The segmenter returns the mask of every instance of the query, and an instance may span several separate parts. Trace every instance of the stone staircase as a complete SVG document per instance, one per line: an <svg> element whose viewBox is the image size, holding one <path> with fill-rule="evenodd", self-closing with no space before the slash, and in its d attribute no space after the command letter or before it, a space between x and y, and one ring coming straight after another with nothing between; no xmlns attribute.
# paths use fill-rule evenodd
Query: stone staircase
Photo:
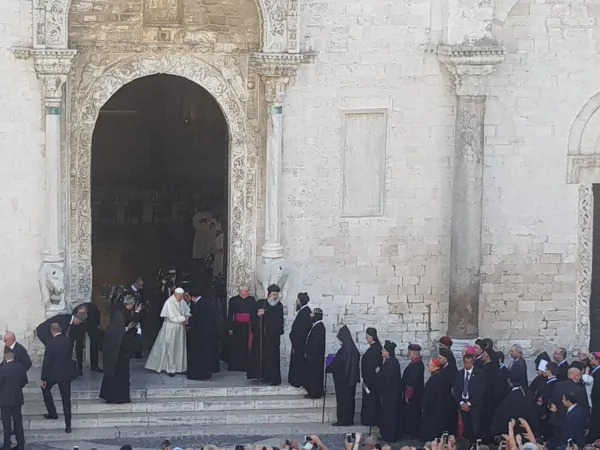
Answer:
<svg viewBox="0 0 600 450"><path fill-rule="evenodd" d="M304 399L304 390L282 385L277 387L265 386L231 387L192 387L131 389L132 403L123 405L108 405L98 398L98 389L74 389L72 393L72 435L65 434L61 403L57 388L54 397L59 414L59 420L47 420L42 416L46 411L39 389L26 387L23 417L27 442L38 442L127 437L206 435L230 434L253 435L282 433L282 435L340 432L329 425L336 420L334 395L330 393L326 398L323 423L323 400Z"/></svg>

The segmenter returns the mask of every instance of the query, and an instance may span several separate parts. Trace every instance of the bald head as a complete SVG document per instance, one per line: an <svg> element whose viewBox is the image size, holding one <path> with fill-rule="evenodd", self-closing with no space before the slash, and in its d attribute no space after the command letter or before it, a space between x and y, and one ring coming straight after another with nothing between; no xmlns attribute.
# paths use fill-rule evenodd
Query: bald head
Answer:
<svg viewBox="0 0 600 450"><path fill-rule="evenodd" d="M53 336L62 332L62 329L59 323L52 323L50 327L51 332Z"/></svg>
<svg viewBox="0 0 600 450"><path fill-rule="evenodd" d="M576 368L577 367L573 367L568 370L568 378L573 381L577 383L579 383L582 377L580 369Z"/></svg>
<svg viewBox="0 0 600 450"><path fill-rule="evenodd" d="M5 332L3 339L4 342L7 347L11 347L16 341L16 337L14 333L10 331L6 331L8 332Z"/></svg>

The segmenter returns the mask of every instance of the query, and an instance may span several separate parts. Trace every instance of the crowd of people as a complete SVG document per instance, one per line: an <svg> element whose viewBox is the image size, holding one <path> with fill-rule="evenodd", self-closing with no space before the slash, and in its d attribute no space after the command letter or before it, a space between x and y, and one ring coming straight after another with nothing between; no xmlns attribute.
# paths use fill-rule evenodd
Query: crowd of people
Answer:
<svg viewBox="0 0 600 450"><path fill-rule="evenodd" d="M510 350L511 364L505 364L503 353L495 348L491 339L479 339L462 350L462 369L458 367L449 336L442 337L435 355L425 365L419 344L412 343L407 346L409 362L403 371L396 355L396 343L386 340L381 344L376 328L367 328L365 338L369 349L361 356L351 331L344 325L338 329L339 350L334 354L325 355L326 332L321 308L310 309L308 293L298 293L296 300L296 313L289 335L291 346L288 381L293 386L306 389L306 398L322 399L326 391L326 373L332 374L335 390L337 419L333 426L354 426L357 387L362 388L361 425L378 427L383 442L392 443L405 439L416 439L435 443L448 436L456 436L481 445L491 445L504 435L535 435L550 450L575 445L581 447L600 438L600 351L590 355L580 352L577 359L569 364L565 348L556 349L551 358L545 351L536 358L537 377L529 383L527 367L521 347L516 343ZM229 371L245 372L248 379L275 386L282 383L280 357L281 337L284 333L284 313L278 285L269 285L266 298L258 300L251 296L247 286L241 286L238 295L230 298L225 316L209 289L195 286L191 283L178 283L168 270L160 287L160 325L145 365L147 369L173 377L180 374L194 380L207 380L220 369L220 360L227 361ZM110 403L130 403L129 367L131 358L139 358L142 352L141 335L149 316L142 317L148 304L142 297L143 280L139 277L111 308L111 318L107 330L101 331L99 312L93 303L79 304L71 314L60 314L48 319L36 328L37 336L45 347L41 378L42 393L49 421L59 419L52 397L52 388L57 385L62 399L66 433L71 433L71 382L83 373L83 339L86 334L90 337L91 371L104 372L99 397ZM17 342L13 333L7 332L4 337L4 361L0 366L0 406L4 431L4 450L11 446L11 434L16 435L17 449L23 450L24 441L21 408L28 371L32 364L25 348ZM99 364L98 350L102 350L102 369Z"/></svg>

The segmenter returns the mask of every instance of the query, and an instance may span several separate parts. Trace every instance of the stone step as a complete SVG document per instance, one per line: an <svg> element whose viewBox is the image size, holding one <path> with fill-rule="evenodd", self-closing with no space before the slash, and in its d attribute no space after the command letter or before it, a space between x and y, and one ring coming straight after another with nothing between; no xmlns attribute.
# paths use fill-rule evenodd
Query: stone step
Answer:
<svg viewBox="0 0 600 450"><path fill-rule="evenodd" d="M246 397L255 395L257 396L304 395L305 391L300 388L295 388L291 386L256 386L222 387L198 387L166 388L130 389L130 395L132 399L169 398L190 398L213 397L237 397L241 396ZM99 389L76 389L74 388L71 395L73 400L80 399L94 399L98 398ZM33 387L26 387L24 390L25 401L42 399L41 389ZM58 391L58 387L52 389Z"/></svg>
<svg viewBox="0 0 600 450"><path fill-rule="evenodd" d="M318 422L299 421L288 424L255 424L245 425L241 424L231 425L172 425L147 427L149 426L122 426L99 428L74 428L71 434L65 434L63 428L52 430L37 429L33 430L27 430L25 434L27 442L75 441L73 443L94 439L133 438L156 437L156 443L155 448L159 448L165 438L172 438L182 436L206 436L206 444L214 443L210 438L211 436L228 435L240 435L240 444L251 443L244 441L244 436L278 436L282 438L314 434L318 435L335 434L341 435L348 432L354 432L369 433L369 428L358 425L351 427L332 427L326 416L326 421L322 425L320 415Z"/></svg>
<svg viewBox="0 0 600 450"><path fill-rule="evenodd" d="M97 398L93 399L77 399L72 402L72 414L94 414L160 412L214 411L273 410L322 408L323 399L307 399L300 395L282 395L280 396L247 396L221 397L171 398L167 399L157 398L136 399L132 403L119 405L107 404L102 400ZM44 404L40 397L39 401L27 401L23 407L23 415L43 415L46 411ZM326 407L335 407L335 395L328 395L326 401ZM62 406L59 395L54 400L58 411L62 414Z"/></svg>
<svg viewBox="0 0 600 450"><path fill-rule="evenodd" d="M231 425L238 424L242 425L259 424L283 424L312 422L317 423L321 422L322 410L318 408L294 409L236 411L185 411L157 412L89 414L74 414L72 420L72 428L138 427L146 427L188 425ZM58 420L47 420L41 415L32 415L23 417L23 425L26 430L55 430L64 428L64 421L61 415ZM335 408L325 408L325 422L335 420Z"/></svg>

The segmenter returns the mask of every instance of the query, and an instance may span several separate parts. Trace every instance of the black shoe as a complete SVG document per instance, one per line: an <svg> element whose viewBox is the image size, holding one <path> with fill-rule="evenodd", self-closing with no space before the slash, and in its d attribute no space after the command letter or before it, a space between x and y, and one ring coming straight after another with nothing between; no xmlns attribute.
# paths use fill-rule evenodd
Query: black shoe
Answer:
<svg viewBox="0 0 600 450"><path fill-rule="evenodd" d="M340 422L336 422L331 425L333 426L344 427L349 426L353 426L353 423L345 424Z"/></svg>
<svg viewBox="0 0 600 450"><path fill-rule="evenodd" d="M66 433L70 434L72 431L70 424L69 426L66 426L65 430L65 434Z"/></svg>
<svg viewBox="0 0 600 450"><path fill-rule="evenodd" d="M173 373L168 373L168 376L171 377L175 377L175 374Z"/></svg>
<svg viewBox="0 0 600 450"><path fill-rule="evenodd" d="M97 367L96 368L92 368L91 370L92 372L101 373L103 372L102 369L101 369Z"/></svg>
<svg viewBox="0 0 600 450"><path fill-rule="evenodd" d="M44 418L50 420L54 420L58 419L58 415L56 415L44 414Z"/></svg>

